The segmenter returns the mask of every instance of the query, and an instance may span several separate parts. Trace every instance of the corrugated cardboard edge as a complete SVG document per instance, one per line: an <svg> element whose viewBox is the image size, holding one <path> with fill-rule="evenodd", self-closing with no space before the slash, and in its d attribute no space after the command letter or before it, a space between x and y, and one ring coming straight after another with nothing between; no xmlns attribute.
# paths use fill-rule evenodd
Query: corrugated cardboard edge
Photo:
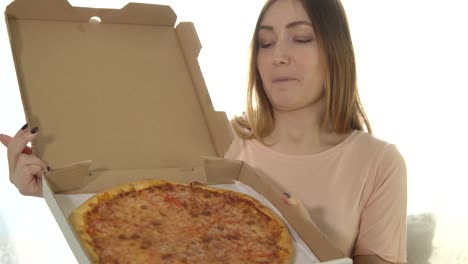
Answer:
<svg viewBox="0 0 468 264"><path fill-rule="evenodd" d="M65 167L54 169L54 171L45 175L45 177L47 180L49 189L54 191L56 194L58 189L62 192L68 192L77 189L77 186L84 186L88 185L91 180L92 182L92 177L90 177L90 169L92 162L90 161L85 161Z"/></svg>
<svg viewBox="0 0 468 264"><path fill-rule="evenodd" d="M185 59L190 71L192 78L193 85L197 91L199 102L204 113L205 120L208 125L212 140L216 150L218 157L223 157L234 138L225 112L216 112L214 108L207 89L198 61L198 56L201 49L201 44L197 36L196 30L192 22L181 22L176 28L177 35L181 44Z"/></svg>
<svg viewBox="0 0 468 264"><path fill-rule="evenodd" d="M174 26L177 18L175 12L168 6L137 3L129 3L121 9L111 9L97 8L75 7L71 6L67 0L42 0L38 1L22 0L16 0L7 6L5 13L8 18L13 18L41 20L71 21L88 22L90 18L96 16L100 18L103 23L119 23L130 24L151 25Z"/></svg>
<svg viewBox="0 0 468 264"><path fill-rule="evenodd" d="M91 263L89 259L85 252L86 252L79 241L77 234L75 234L68 221L68 217L64 215L62 210L55 197L54 193L45 177L44 176L42 181L43 185L43 196L63 234L73 253L78 262L87 264Z"/></svg>

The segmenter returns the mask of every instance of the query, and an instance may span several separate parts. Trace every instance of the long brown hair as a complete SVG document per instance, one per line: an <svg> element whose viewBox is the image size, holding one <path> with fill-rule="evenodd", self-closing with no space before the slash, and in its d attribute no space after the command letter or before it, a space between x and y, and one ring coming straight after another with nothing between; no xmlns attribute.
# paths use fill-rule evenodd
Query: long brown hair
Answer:
<svg viewBox="0 0 468 264"><path fill-rule="evenodd" d="M371 127L361 103L358 92L355 58L347 17L344 8L339 0L300 0L312 23L316 33L324 75L324 82L326 105L326 110L322 120L322 125L330 125L334 132L343 133L353 129L364 130L364 125L369 133L373 133ZM258 41L258 32L265 13L276 0L268 0L261 11L257 21L250 48L250 59L247 92L247 108L243 115L235 117L234 127L237 133L241 138L248 139L254 138L260 141L272 132L274 127L274 120L273 107L266 94L257 67L257 58L259 46Z"/></svg>

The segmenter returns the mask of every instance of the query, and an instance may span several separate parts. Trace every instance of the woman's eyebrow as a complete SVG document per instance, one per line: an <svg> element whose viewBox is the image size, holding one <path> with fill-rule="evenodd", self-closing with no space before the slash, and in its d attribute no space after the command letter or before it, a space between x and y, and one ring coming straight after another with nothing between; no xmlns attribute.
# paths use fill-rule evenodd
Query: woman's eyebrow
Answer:
<svg viewBox="0 0 468 264"><path fill-rule="evenodd" d="M286 26L286 28L290 28L303 25L312 27L312 24L310 22L304 21L293 21L295 22L288 23Z"/></svg>
<svg viewBox="0 0 468 264"><path fill-rule="evenodd" d="M293 21L295 22L291 22L286 25L286 28L292 28L298 26L304 25L312 27L312 24L310 22L304 21ZM260 30L264 30L273 31L273 26L267 25L261 25L259 29Z"/></svg>

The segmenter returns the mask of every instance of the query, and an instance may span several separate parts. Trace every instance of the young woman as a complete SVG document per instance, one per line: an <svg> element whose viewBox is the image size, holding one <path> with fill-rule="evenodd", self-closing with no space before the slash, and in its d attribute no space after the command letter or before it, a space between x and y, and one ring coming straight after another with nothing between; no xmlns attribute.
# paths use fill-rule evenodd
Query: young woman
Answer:
<svg viewBox="0 0 468 264"><path fill-rule="evenodd" d="M372 136L370 126L360 102L357 89L354 53L346 15L339 0L270 0L265 5L259 16L252 43L248 92L248 106L244 115L236 118L232 123L237 136L225 158L243 160L256 169L258 173L270 178L282 191L294 195L308 211L312 219L331 241L358 264L369 263L406 263L406 169L404 160L395 146ZM41 175L48 168L44 162L28 153L25 145L37 136L38 128L28 129L26 125L12 139L4 135L0 139L7 145L11 180L23 195L42 196Z"/></svg>
<svg viewBox="0 0 468 264"><path fill-rule="evenodd" d="M372 136L370 126L360 102L357 90L354 53L345 12L339 0L273 0L267 2L259 17L252 43L247 109L244 115L235 119L233 124L238 136L226 157L245 161L262 174L270 178L286 192L292 194L304 203L311 217L323 232L341 249L357 263L401 263L406 261L406 169L404 160L394 145L389 144Z"/></svg>

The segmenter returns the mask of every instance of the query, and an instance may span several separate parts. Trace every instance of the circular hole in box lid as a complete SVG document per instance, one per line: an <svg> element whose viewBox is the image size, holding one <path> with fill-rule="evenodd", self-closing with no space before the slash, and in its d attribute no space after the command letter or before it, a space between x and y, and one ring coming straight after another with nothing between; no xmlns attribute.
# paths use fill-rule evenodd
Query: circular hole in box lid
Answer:
<svg viewBox="0 0 468 264"><path fill-rule="evenodd" d="M89 21L90 24L100 24L101 22L101 18L97 16L94 16L90 18Z"/></svg>

